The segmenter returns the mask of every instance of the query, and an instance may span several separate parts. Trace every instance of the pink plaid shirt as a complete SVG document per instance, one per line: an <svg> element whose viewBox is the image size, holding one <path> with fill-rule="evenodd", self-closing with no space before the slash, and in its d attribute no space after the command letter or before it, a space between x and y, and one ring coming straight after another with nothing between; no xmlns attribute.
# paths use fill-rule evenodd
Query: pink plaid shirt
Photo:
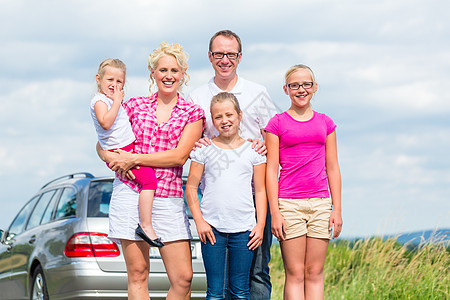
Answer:
<svg viewBox="0 0 450 300"><path fill-rule="evenodd" d="M136 137L135 146L135 153L144 154L164 151L176 148L184 128L188 124L203 118L203 124L205 124L205 117L203 109L199 106L186 101L180 96L177 103L174 107L168 121L163 123L158 124L156 115L157 101L157 92L150 97L146 97L132 98L122 105L127 113L132 126L133 131ZM175 197L183 198L182 179L182 174L183 166L165 168L153 167L158 181L155 196L164 198ZM118 178L138 192L140 188L135 182L122 178Z"/></svg>

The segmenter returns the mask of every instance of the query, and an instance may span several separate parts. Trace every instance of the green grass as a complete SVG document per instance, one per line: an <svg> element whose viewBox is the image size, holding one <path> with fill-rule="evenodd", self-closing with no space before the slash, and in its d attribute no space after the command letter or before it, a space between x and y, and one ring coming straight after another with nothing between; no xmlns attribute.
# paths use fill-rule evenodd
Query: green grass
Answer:
<svg viewBox="0 0 450 300"><path fill-rule="evenodd" d="M324 270L325 280L325 299L450 299L450 252L442 243L421 245L418 249L412 251L408 250L393 239L372 238L365 240L359 240L355 242L343 241L330 243ZM272 300L283 299L284 271L279 245L274 245L271 250L272 256L270 264L273 287Z"/></svg>

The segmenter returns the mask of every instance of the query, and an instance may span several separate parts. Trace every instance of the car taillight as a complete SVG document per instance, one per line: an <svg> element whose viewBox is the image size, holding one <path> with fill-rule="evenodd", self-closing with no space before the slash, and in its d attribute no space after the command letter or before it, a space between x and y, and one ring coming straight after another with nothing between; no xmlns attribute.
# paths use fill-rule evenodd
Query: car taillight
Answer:
<svg viewBox="0 0 450 300"><path fill-rule="evenodd" d="M81 232L73 235L66 244L64 252L67 257L112 257L119 256L120 254L117 244L112 241L108 238L106 234L102 233L85 232Z"/></svg>

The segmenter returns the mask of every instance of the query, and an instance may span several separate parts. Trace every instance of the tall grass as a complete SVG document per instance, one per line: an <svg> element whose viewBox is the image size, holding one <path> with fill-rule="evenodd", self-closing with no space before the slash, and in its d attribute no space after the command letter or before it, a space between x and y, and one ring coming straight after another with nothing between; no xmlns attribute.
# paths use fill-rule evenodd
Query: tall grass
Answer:
<svg viewBox="0 0 450 300"><path fill-rule="evenodd" d="M359 240L355 242L343 241L330 243L324 270L325 278L325 299L450 299L450 254L444 243L422 244L415 250L409 250L394 239L371 238L366 240ZM272 250L272 257L270 265L273 286L272 299L283 299L284 271L279 245L273 245Z"/></svg>

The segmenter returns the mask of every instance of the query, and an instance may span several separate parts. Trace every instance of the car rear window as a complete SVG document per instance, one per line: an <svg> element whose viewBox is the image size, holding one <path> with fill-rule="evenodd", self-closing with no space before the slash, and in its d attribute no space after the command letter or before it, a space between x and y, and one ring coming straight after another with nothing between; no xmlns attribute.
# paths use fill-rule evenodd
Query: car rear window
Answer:
<svg viewBox="0 0 450 300"><path fill-rule="evenodd" d="M113 188L112 180L104 180L102 181L93 181L90 183L88 201L88 206L87 217L108 217L109 205Z"/></svg>

